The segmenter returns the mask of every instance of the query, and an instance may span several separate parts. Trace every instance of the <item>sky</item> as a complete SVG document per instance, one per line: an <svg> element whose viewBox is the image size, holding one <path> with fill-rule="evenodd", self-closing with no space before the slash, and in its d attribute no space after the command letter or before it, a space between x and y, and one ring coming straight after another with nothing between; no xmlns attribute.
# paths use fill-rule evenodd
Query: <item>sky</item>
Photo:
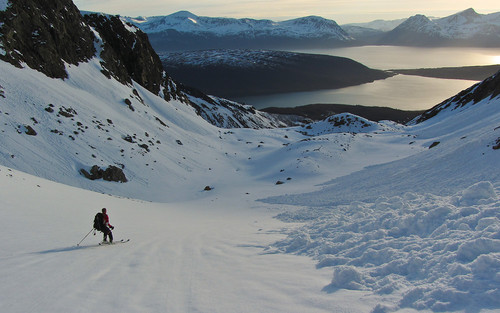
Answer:
<svg viewBox="0 0 500 313"><path fill-rule="evenodd" d="M149 16L168 15L183 10L189 11L199 16L268 19L279 21L311 15L315 15L335 20L340 24L364 22L368 22L378 19L390 20L409 17L416 14L422 14L433 17L444 17L473 7L478 13L486 14L500 11L500 2L496 0L359 0L234 0L230 1L224 0L73 0L80 10L93 11L134 17L139 16Z"/></svg>

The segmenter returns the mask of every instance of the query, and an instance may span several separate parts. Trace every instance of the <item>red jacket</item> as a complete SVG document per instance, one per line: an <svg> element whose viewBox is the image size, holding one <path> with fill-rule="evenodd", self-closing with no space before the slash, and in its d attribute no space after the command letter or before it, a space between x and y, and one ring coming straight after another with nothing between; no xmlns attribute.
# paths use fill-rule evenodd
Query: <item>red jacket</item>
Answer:
<svg viewBox="0 0 500 313"><path fill-rule="evenodd" d="M110 224L109 223L109 216L105 213L103 213L103 215L104 225L109 228L115 228Z"/></svg>

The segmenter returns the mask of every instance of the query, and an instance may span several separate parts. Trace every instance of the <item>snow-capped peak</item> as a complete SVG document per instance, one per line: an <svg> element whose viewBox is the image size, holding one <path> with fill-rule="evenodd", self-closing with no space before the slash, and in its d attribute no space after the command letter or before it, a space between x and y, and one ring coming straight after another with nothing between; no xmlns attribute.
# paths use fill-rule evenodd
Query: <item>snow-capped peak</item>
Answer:
<svg viewBox="0 0 500 313"><path fill-rule="evenodd" d="M498 35L500 28L500 15L495 13L486 15L478 14L473 8L468 9L444 18L431 19L428 17L420 14L411 17L395 29L395 31L410 31L434 37L439 37L445 39L471 39L478 36L483 37L491 36L493 38L498 39Z"/></svg>
<svg viewBox="0 0 500 313"><path fill-rule="evenodd" d="M185 18L197 20L196 19L199 17L194 14L188 11L184 10L183 11L179 11L170 15L169 16L173 18L183 19Z"/></svg>
<svg viewBox="0 0 500 313"><path fill-rule="evenodd" d="M409 18L398 27L395 29L406 29L416 31L420 31L429 30L430 28L434 28L435 30L439 30L438 26L433 23L427 16L421 14L417 14Z"/></svg>
<svg viewBox="0 0 500 313"><path fill-rule="evenodd" d="M350 38L335 21L316 16L311 16L280 22L276 22L264 19L262 20L247 18L238 19L234 18L218 18L198 16L188 11L180 11L167 16L158 16L142 18L125 18L130 22L135 24L147 33L160 33L169 30L174 30L181 33L212 34L219 37L228 35L263 36L308 37L316 38L324 36L334 37L340 40L350 40Z"/></svg>

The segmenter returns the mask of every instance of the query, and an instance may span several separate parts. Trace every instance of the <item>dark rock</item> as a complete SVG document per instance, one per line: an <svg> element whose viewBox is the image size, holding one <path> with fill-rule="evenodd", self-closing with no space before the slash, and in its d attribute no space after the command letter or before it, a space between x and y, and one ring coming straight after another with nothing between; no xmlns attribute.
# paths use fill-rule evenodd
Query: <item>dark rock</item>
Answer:
<svg viewBox="0 0 500 313"><path fill-rule="evenodd" d="M37 133L31 126L27 125L25 125L26 131L24 132L28 135L32 136L36 136L37 134Z"/></svg>
<svg viewBox="0 0 500 313"><path fill-rule="evenodd" d="M131 143L135 143L135 141L134 141L132 136L128 135L123 137L122 136L123 140L124 140Z"/></svg>
<svg viewBox="0 0 500 313"><path fill-rule="evenodd" d="M130 110L134 112L135 110L133 106L132 107L132 102L128 99L124 99L125 104L129 107Z"/></svg>
<svg viewBox="0 0 500 313"><path fill-rule="evenodd" d="M102 179L109 181L120 182L124 183L128 181L122 169L112 165L108 166L107 170L102 170L99 166L95 165L90 169L90 173L83 169L79 170L86 178L91 180Z"/></svg>
<svg viewBox="0 0 500 313"><path fill-rule="evenodd" d="M500 139L499 137L496 141L496 145L492 147L494 150L499 150L500 148Z"/></svg>
<svg viewBox="0 0 500 313"><path fill-rule="evenodd" d="M95 55L94 36L91 30L84 22L78 9L71 0L54 0L48 1L26 0L11 1L6 11L0 11L0 24L2 24L0 42L6 52L5 56L0 54L1 59L19 67L24 63L52 78L67 78L64 62L75 64L89 60Z"/></svg>
<svg viewBox="0 0 500 313"><path fill-rule="evenodd" d="M434 147L435 147L441 143L438 141L434 142L429 146L429 149L433 148Z"/></svg>
<svg viewBox="0 0 500 313"><path fill-rule="evenodd" d="M123 183L128 181L124 174L122 169L115 166L110 165L104 172L103 175L103 179L107 181L123 182L121 183Z"/></svg>
<svg viewBox="0 0 500 313"><path fill-rule="evenodd" d="M167 127L167 124L164 122L159 118L155 116L155 118L162 126Z"/></svg>
<svg viewBox="0 0 500 313"><path fill-rule="evenodd" d="M213 190L213 188L207 185L204 189L204 191L209 191Z"/></svg>
<svg viewBox="0 0 500 313"><path fill-rule="evenodd" d="M67 108L63 107L61 109L60 107L58 114L68 118L70 118L77 114L75 110L71 108Z"/></svg>
<svg viewBox="0 0 500 313"><path fill-rule="evenodd" d="M149 146L146 144L139 144L138 146L149 152L150 150L149 151Z"/></svg>

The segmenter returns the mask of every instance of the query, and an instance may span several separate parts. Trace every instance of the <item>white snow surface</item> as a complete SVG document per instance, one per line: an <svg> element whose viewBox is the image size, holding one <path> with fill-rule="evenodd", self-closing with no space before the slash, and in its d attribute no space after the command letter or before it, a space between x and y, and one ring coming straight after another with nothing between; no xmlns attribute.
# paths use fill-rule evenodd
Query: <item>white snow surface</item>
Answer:
<svg viewBox="0 0 500 313"><path fill-rule="evenodd" d="M68 80L51 79L29 68L20 69L0 61L0 238L0 312L405 312L428 311L492 312L500 310L500 221L500 151L491 148L500 144L500 100L496 98L445 111L421 124L405 126L385 121L376 123L345 113L302 127L274 129L219 129L197 116L193 109L177 101L166 102L135 83L128 87L102 75L98 58L76 66L68 66ZM91 230L93 217L103 207L107 208L116 239L132 239L127 243L99 247L100 234L88 236L79 247L77 243ZM123 165L128 183L86 180L78 171L93 166ZM25 134L31 127L37 132L36 137ZM123 100L128 98L135 110L130 110Z"/></svg>
<svg viewBox="0 0 500 313"><path fill-rule="evenodd" d="M9 0L0 0L0 11L5 11L7 9L9 2Z"/></svg>

